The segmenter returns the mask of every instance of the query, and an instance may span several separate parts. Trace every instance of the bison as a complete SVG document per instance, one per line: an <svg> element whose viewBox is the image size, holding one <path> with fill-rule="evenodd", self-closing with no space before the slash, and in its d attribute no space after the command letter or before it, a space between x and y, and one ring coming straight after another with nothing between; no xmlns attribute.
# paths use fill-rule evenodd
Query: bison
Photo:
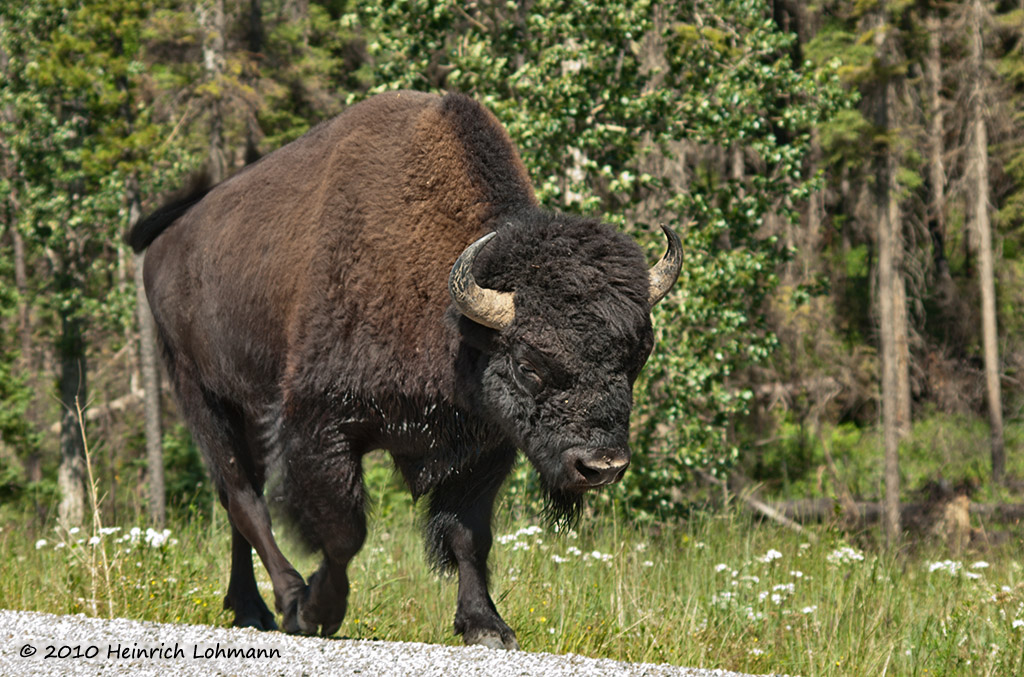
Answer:
<svg viewBox="0 0 1024 677"><path fill-rule="evenodd" d="M541 209L516 150L495 116L469 97L401 91L372 96L222 182L162 207L131 230L127 240L136 252L147 248L144 284L182 415L202 452L232 527L231 576L224 603L238 625L273 630L276 620L256 589L251 552L255 549L272 580L276 607L286 632L333 635L343 622L349 586L347 567L366 537L361 459L369 450L386 449L414 497L426 497L425 536L429 557L438 569L459 572L454 628L466 643L517 649L515 632L502 620L488 592L487 569L494 499L521 449L539 473L554 516L574 515L583 492L618 481L629 464L628 431L632 387L653 346L650 310L669 290L681 270L681 242L666 228L667 252L650 270L638 245L601 222ZM284 508L307 543L324 556L307 583L275 543L264 493L268 474L279 471Z"/></svg>

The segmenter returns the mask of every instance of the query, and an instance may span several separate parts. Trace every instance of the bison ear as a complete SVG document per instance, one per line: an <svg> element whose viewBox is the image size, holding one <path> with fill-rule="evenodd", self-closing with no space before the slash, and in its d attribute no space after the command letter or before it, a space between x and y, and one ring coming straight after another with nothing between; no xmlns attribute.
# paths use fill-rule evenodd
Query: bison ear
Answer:
<svg viewBox="0 0 1024 677"><path fill-rule="evenodd" d="M659 262L649 270L649 307L652 307L665 297L677 279L682 267L682 247L680 239L673 230L662 224L662 229L668 240L668 249Z"/></svg>
<svg viewBox="0 0 1024 677"><path fill-rule="evenodd" d="M514 304L514 293L494 290L481 287L476 283L472 273L473 264L478 253L497 233L491 232L477 240L466 248L456 261L451 270L448 283L451 299L460 312L469 319L491 329L502 330L513 322L515 313Z"/></svg>

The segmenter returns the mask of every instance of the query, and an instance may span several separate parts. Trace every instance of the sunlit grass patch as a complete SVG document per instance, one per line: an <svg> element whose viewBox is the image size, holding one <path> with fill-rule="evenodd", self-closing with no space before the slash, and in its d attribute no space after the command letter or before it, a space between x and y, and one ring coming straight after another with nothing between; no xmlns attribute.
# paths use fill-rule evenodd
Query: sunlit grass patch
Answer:
<svg viewBox="0 0 1024 677"><path fill-rule="evenodd" d="M753 525L736 515L705 515L655 530L629 525L611 515L585 518L575 530L553 530L536 517L522 518L506 510L498 514L490 566L492 597L526 650L581 654L622 660L806 675L1021 674L1024 639L1024 585L1020 541L996 550L966 553L955 560L937 546L909 553L892 553L829 529L818 529L816 542L778 527ZM229 576L230 534L223 520L214 525L202 520L170 526L168 532L112 526L101 532L22 531L8 521L0 532L4 577L0 577L0 605L7 607L155 620L228 625L232 616L221 607ZM425 560L416 507L404 500L374 509L367 544L350 565L351 591L348 614L339 634L345 637L460 644L452 629L458 580L432 571ZM317 566L317 557L292 546L281 533L286 552L306 576ZM257 580L268 604L273 598L266 574L257 564ZM104 548L108 569L97 566Z"/></svg>

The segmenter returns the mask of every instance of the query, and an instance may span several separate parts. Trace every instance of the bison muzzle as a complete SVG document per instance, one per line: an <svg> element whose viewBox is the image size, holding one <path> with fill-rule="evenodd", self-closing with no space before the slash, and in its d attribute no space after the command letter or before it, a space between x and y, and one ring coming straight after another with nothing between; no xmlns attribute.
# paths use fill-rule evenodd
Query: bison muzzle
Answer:
<svg viewBox="0 0 1024 677"><path fill-rule="evenodd" d="M650 310L676 281L681 265L681 243L669 229L667 254L650 270L638 245L601 222L540 209L513 144L492 114L466 96L395 92L373 96L224 181L162 207L134 228L127 239L137 252L147 248L144 282L182 414L201 449L232 526L231 576L225 600L238 626L278 627L256 588L251 552L254 548L271 578L286 632L334 634L345 616L349 584L346 567L366 537L361 457L374 449L386 449L415 497L426 497L425 534L429 556L439 569L459 572L455 630L466 642L516 649L516 635L500 617L488 593L487 568L494 500L520 449L540 473L553 518L574 516L583 492L619 480L629 464L628 431L632 386L653 345ZM306 582L275 543L264 495L267 476L278 472L287 513L309 545L323 553L322 563Z"/></svg>

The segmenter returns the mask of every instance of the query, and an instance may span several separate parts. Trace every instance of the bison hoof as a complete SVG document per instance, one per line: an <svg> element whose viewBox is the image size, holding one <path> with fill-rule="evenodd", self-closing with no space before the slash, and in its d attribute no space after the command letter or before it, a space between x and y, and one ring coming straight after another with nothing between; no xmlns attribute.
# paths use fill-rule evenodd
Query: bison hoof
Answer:
<svg viewBox="0 0 1024 677"><path fill-rule="evenodd" d="M309 605L309 588L306 588L293 599L284 614L284 631L289 634L318 635L328 637L337 633L342 623L342 619L327 621L321 619L313 618L314 614Z"/></svg>
<svg viewBox="0 0 1024 677"><path fill-rule="evenodd" d="M337 621L339 622L329 624L325 624L321 626L321 631L320 633L322 637L328 637L332 636L337 633L341 626L341 621Z"/></svg>
<svg viewBox="0 0 1024 677"><path fill-rule="evenodd" d="M247 599L232 599L231 595L225 596L223 605L225 610L234 610L235 614L232 626L242 628L249 627L263 631L278 630L274 615L267 607L261 597L257 594Z"/></svg>
<svg viewBox="0 0 1024 677"><path fill-rule="evenodd" d="M265 614L255 615L247 615L237 614L233 622L233 626L243 628L249 627L264 631L278 630L278 626L273 615L268 610Z"/></svg>
<svg viewBox="0 0 1024 677"><path fill-rule="evenodd" d="M463 636L463 640L466 645L480 645L492 649L519 650L519 646L514 633L510 630L506 633L499 633L498 631L486 629L478 629L467 631Z"/></svg>
<svg viewBox="0 0 1024 677"><path fill-rule="evenodd" d="M292 598L285 608L283 614L283 631L290 634L316 635L320 625L308 619L303 612L304 602L308 595L308 587L304 586L301 590L294 591Z"/></svg>

